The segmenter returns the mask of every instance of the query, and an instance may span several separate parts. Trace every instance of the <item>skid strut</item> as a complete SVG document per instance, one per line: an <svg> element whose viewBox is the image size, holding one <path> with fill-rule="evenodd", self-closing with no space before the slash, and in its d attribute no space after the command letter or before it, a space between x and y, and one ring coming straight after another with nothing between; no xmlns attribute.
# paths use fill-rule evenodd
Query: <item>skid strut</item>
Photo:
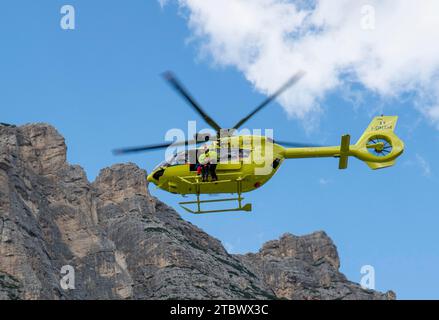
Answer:
<svg viewBox="0 0 439 320"><path fill-rule="evenodd" d="M243 205L241 201L245 199L241 196L242 194L242 179L237 179L237 197L220 199L208 200L200 200L200 184L197 182L196 187L197 195L196 193L197 200L193 201L187 201L179 203L182 208L191 213L198 214L212 213L219 212L229 212L242 211L251 212L252 208L251 204L247 204ZM210 203L229 202L233 202L236 201L238 206L234 208L230 208L213 210L202 210L201 204ZM195 211L186 206L192 204L197 204Z"/></svg>

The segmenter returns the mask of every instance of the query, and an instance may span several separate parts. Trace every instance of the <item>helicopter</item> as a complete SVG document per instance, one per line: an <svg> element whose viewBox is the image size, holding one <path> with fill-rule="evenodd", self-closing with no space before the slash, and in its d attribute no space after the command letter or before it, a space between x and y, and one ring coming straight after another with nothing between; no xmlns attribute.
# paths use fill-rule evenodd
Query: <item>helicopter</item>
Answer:
<svg viewBox="0 0 439 320"><path fill-rule="evenodd" d="M239 128L257 113L263 109L301 79L304 73L299 71L281 87L261 103L231 128L223 128L209 116L172 72L165 72L163 77L171 86L201 117L214 131L217 135L203 134L196 134L192 140L180 141L117 149L113 151L116 155L126 154L184 146L185 150L175 154L155 167L147 177L148 182L155 184L160 189L186 197L190 195L196 195L196 200L179 202L180 206L189 213L198 214L221 212L243 211L248 212L252 210L252 203L243 203L243 194L260 188L271 179L286 159L334 157L338 159L339 169L346 169L348 165L348 157L355 157L364 162L373 170L394 166L395 160L404 152L404 143L394 132L398 118L397 116L376 116L355 144L351 144L351 137L347 134L342 136L340 144L335 146L322 146L313 144L279 141L275 140L271 137L260 135L240 135L235 134ZM215 151L218 156L217 161L216 172L218 179L214 181L202 181L198 171L198 155L206 149L207 143L209 149ZM234 207L207 210L203 208L206 204L236 202ZM231 193L232 197L216 199L201 199L201 195L223 195ZM204 148L197 148L199 144L204 144ZM195 145L193 149L188 148Z"/></svg>

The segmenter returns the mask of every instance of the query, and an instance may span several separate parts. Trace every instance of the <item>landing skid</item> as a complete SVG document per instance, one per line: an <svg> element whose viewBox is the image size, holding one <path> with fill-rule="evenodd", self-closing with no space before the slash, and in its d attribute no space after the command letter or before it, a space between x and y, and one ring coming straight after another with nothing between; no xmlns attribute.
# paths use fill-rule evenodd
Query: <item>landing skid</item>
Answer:
<svg viewBox="0 0 439 320"><path fill-rule="evenodd" d="M215 213L222 212L233 212L240 211L251 212L252 208L251 204L241 204L244 199L241 195L242 191L242 180L238 179L237 182L237 191L238 197L230 198L219 199L209 200L200 200L199 188L197 188L198 191L197 196L197 200L193 201L188 201L178 203L183 209L190 213L197 214ZM236 201L238 205L238 207L213 210L202 210L201 204L210 203L229 202L233 202ZM196 204L196 210L193 210L186 206L187 205ZM199 184L196 186L199 187Z"/></svg>

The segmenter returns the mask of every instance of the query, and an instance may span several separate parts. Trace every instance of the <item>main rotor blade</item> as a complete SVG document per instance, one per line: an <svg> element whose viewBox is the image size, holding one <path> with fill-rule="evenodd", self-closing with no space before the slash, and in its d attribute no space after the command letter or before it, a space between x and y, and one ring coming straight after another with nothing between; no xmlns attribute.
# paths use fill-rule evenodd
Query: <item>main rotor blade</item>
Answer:
<svg viewBox="0 0 439 320"><path fill-rule="evenodd" d="M245 117L238 122L238 123L232 128L237 129L240 127L258 112L279 96L285 91L300 80L304 75L305 73L301 71L297 73L291 78L281 87L273 94L271 95L259 105L250 113Z"/></svg>
<svg viewBox="0 0 439 320"><path fill-rule="evenodd" d="M131 147L117 149L113 150L113 154L118 155L120 155L132 153L137 153L141 152L150 151L167 148L171 146L176 146L189 145L205 143L205 141L187 140L189 141L175 142L169 142L158 144L147 145L143 146Z"/></svg>
<svg viewBox="0 0 439 320"><path fill-rule="evenodd" d="M290 142L282 141L275 140L274 143L275 143L282 146L289 147L298 148L315 147L322 147L322 145L307 143Z"/></svg>
<svg viewBox="0 0 439 320"><path fill-rule="evenodd" d="M198 114L200 114L203 119L213 128L218 132L220 132L221 128L201 107L189 93L183 86L176 77L173 73L168 71L163 74L164 77L177 92L189 103Z"/></svg>

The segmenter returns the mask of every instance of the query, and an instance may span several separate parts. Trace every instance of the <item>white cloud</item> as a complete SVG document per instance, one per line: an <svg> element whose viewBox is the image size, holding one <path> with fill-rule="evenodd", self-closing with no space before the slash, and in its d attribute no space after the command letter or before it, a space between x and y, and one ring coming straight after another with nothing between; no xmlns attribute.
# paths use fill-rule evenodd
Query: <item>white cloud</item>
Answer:
<svg viewBox="0 0 439 320"><path fill-rule="evenodd" d="M329 184L330 182L330 180L324 178L320 178L319 180L319 184L323 186L325 186Z"/></svg>
<svg viewBox="0 0 439 320"><path fill-rule="evenodd" d="M159 2L160 7L162 8L167 4L169 0L158 0Z"/></svg>
<svg viewBox="0 0 439 320"><path fill-rule="evenodd" d="M416 154L416 160L418 165L421 169L424 176L426 177L430 177L431 175L431 169L430 165L425 158L420 155L421 154Z"/></svg>
<svg viewBox="0 0 439 320"><path fill-rule="evenodd" d="M439 128L439 105L435 105L428 108L425 108L424 111L425 115L433 122L437 125L438 130Z"/></svg>
<svg viewBox="0 0 439 320"><path fill-rule="evenodd" d="M295 88L281 97L280 102L290 116L305 119L318 115L321 111L320 103L327 93L335 89L344 89L354 80L385 99L398 97L403 92L416 91L416 108L439 126L439 1L435 0L370 0L363 2L356 0L294 0L177 0L186 13L189 26L193 33L193 37L199 41L201 53L211 56L216 64L237 67L259 92L271 93L297 70L304 70L308 73ZM374 30L364 30L375 20Z"/></svg>

